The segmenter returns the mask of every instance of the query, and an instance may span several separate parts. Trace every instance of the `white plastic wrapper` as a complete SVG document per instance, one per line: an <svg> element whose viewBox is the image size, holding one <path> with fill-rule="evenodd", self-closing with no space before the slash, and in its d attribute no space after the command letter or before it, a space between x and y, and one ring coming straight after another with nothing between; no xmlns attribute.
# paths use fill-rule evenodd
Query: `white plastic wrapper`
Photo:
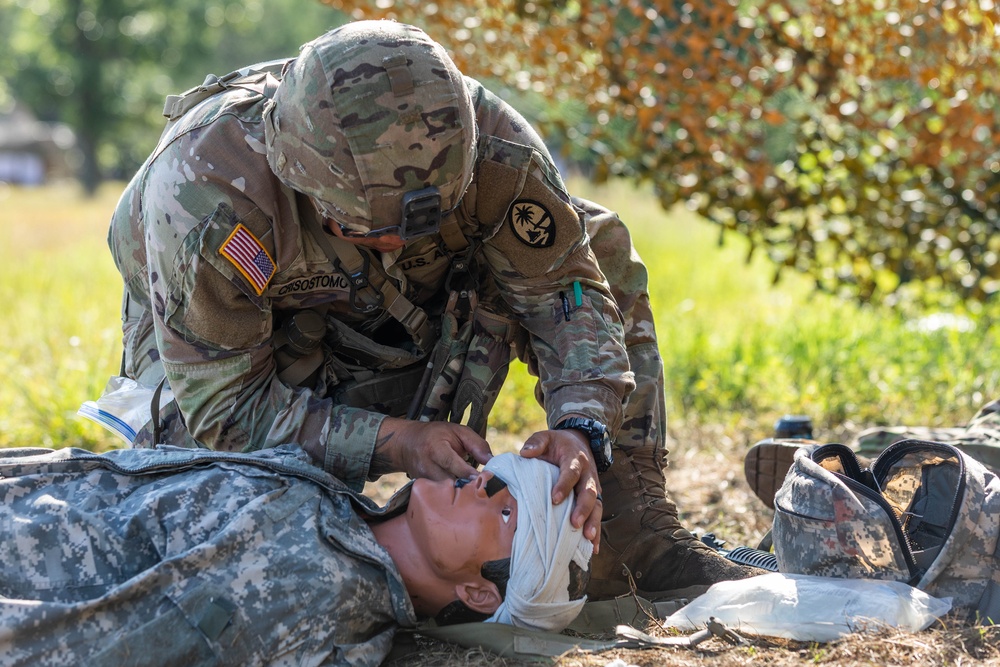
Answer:
<svg viewBox="0 0 1000 667"><path fill-rule="evenodd" d="M728 628L753 634L803 641L830 642L855 632L876 631L890 627L916 632L924 629L951 609L951 598L939 599L900 582L820 577L808 575L771 573L743 580L720 582L666 619L663 626L688 631L703 628L710 617L714 617Z"/></svg>
<svg viewBox="0 0 1000 667"><path fill-rule="evenodd" d="M133 443L137 433L151 418L151 405L155 387L144 385L126 377L112 376L109 381L102 396L95 401L84 401L77 414L104 426L121 438L129 445ZM161 409L173 399L172 391L165 385L160 396L160 405Z"/></svg>

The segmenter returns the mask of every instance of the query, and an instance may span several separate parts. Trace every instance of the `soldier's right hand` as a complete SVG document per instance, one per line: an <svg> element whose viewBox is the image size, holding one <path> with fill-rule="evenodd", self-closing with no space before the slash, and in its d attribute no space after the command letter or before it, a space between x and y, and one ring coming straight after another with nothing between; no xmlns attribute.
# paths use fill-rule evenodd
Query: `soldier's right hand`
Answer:
<svg viewBox="0 0 1000 667"><path fill-rule="evenodd" d="M466 478L478 474L478 470L470 462L485 464L493 457L487 441L465 425L442 422L423 422L387 417L381 425L371 463L371 474L383 474L389 472L405 472L412 478L427 478L436 480Z"/></svg>

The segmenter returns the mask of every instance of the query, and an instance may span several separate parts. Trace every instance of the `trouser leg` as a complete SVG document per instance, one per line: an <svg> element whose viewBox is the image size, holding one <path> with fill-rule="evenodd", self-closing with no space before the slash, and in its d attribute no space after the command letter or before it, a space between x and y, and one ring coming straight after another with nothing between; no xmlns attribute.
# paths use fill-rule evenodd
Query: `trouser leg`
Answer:
<svg viewBox="0 0 1000 667"><path fill-rule="evenodd" d="M630 593L632 583L639 592L651 598L697 594L715 582L756 575L762 571L732 563L702 543L681 525L676 505L666 493L663 469L666 464L666 421L663 370L649 297L647 270L632 246L628 230L616 215L589 201L577 199L575 203L585 211L590 243L621 310L625 326L625 341L631 368L636 378L636 387L625 406L623 423L614 443L612 468L601 475L604 515L600 553L594 558L588 595L596 599Z"/></svg>
<svg viewBox="0 0 1000 667"><path fill-rule="evenodd" d="M947 442L966 433L965 427L933 427L911 426L887 426L885 427L875 427L864 430L855 437L851 444L852 449L861 457L868 459L873 459L886 448L890 445L901 440L912 439Z"/></svg>
<svg viewBox="0 0 1000 667"><path fill-rule="evenodd" d="M1000 399L984 404L965 427L919 427L903 426L870 428L860 433L851 445L859 455L873 460L888 446L901 440L912 439L935 441L951 444L1000 474Z"/></svg>
<svg viewBox="0 0 1000 667"><path fill-rule="evenodd" d="M1000 475L1000 398L983 406L972 419L963 433L948 442L972 457L978 460L995 473Z"/></svg>

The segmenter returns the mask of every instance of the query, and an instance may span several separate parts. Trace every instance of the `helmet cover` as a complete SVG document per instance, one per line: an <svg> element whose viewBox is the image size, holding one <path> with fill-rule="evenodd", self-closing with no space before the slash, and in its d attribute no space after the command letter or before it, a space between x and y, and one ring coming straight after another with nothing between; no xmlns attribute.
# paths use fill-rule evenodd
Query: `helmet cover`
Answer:
<svg viewBox="0 0 1000 667"><path fill-rule="evenodd" d="M274 97L265 110L265 129L268 163L276 175L286 185L315 199L319 207L347 227L362 232L401 224L404 194L433 186L439 189L443 212L456 207L472 178L476 152L476 128L471 99L461 74L443 48L418 28L390 21L358 21L341 26L302 46L299 56L287 66Z"/></svg>

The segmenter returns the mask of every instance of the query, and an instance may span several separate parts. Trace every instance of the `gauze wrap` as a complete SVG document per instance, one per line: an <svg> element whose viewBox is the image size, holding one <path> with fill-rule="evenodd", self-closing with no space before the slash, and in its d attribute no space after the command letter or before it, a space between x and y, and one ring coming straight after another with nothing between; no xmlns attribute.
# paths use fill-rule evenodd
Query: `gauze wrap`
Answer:
<svg viewBox="0 0 1000 667"><path fill-rule="evenodd" d="M550 631L561 631L575 619L587 599L570 600L568 591L570 582L569 563L574 561L584 570L588 569L593 547L580 530L571 525L570 518L574 503L572 495L557 506L552 505L551 493L560 472L557 467L541 460L524 458L516 454L501 454L493 458L485 465L485 469L504 481L517 503L517 524L512 546L511 569L505 600L487 622L498 622L525 628Z"/></svg>

